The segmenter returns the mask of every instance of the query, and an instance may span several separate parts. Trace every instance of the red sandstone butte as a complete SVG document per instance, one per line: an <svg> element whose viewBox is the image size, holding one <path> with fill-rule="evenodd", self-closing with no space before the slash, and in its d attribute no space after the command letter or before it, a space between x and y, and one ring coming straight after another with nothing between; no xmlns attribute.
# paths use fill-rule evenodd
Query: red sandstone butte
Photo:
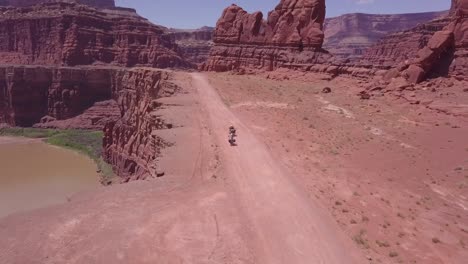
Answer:
<svg viewBox="0 0 468 264"><path fill-rule="evenodd" d="M325 16L325 0L282 0L273 11L272 10L265 21L261 12L250 14L238 6L232 5L224 10L222 17L218 20L214 34L214 46L211 51L209 59L203 68L207 70L218 71L236 70L244 68L260 68L271 70L281 67L295 68L318 63L325 63L329 55L322 48L324 38L323 27Z"/></svg>

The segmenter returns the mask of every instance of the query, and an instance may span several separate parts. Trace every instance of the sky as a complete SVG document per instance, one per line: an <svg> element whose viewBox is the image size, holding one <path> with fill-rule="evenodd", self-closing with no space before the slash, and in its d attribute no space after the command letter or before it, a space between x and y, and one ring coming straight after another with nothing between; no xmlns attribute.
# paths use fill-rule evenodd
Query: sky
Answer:
<svg viewBox="0 0 468 264"><path fill-rule="evenodd" d="M234 3L242 7L249 12L262 11L266 18L268 11L273 9L281 0L116 0L116 4L119 6L135 8L140 15L147 18L154 23L168 27L176 28L189 29L198 28L204 26L214 26L222 13L223 9ZM352 13L357 12L379 14L412 13L434 11L449 10L451 0L327 0L327 17L332 17L347 13Z"/></svg>

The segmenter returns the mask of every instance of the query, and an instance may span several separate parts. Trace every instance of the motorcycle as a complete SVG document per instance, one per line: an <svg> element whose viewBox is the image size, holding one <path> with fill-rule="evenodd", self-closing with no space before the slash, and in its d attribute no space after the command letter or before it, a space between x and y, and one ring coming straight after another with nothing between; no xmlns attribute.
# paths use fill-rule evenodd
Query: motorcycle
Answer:
<svg viewBox="0 0 468 264"><path fill-rule="evenodd" d="M236 146L237 144L236 138L237 136L236 132L232 130L230 130L228 138L228 141L231 146Z"/></svg>

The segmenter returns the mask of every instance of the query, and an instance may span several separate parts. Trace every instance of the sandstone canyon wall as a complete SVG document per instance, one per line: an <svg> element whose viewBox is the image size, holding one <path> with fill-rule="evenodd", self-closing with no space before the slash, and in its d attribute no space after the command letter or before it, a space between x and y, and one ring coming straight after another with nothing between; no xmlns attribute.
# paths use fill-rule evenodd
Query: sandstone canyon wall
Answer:
<svg viewBox="0 0 468 264"><path fill-rule="evenodd" d="M47 116L61 120L71 118L77 116L97 102L112 99L113 89L115 89L113 83L113 70L105 68L80 68L60 67L60 68L40 66L36 67L28 66L20 66L14 67L4 66L0 68L0 103L3 107L3 111L0 112L1 119L10 125L28 127L40 122L42 118Z"/></svg>
<svg viewBox="0 0 468 264"><path fill-rule="evenodd" d="M0 0L0 6L4 6L23 7L36 5L41 3L52 2L57 1L55 0ZM75 2L83 4L90 6L101 8L114 8L115 6L115 1L113 0L62 0L60 1L67 2Z"/></svg>
<svg viewBox="0 0 468 264"><path fill-rule="evenodd" d="M171 80L171 73L156 69L142 68L129 69L110 67L61 67L39 66L0 67L0 119L12 125L30 127L37 123L71 118L81 114L96 103L108 100L116 102L114 108L107 108L115 113L104 113L105 123L98 125L103 127L105 134L103 145L103 155L106 161L112 165L116 173L125 180L136 179L141 179L152 176L157 176L158 171L156 161L161 149L169 144L165 142L153 133L158 129L167 129L172 127L162 120L155 111L162 105L155 99L172 95L178 88ZM96 122L101 120L92 120Z"/></svg>
<svg viewBox="0 0 468 264"><path fill-rule="evenodd" d="M433 20L448 16L448 11L443 12L433 12L409 14L385 15L363 14L364 13L346 14L338 17L326 19L324 25L325 38L324 43L324 48L338 58L348 58L355 61L360 59L373 44L377 43L380 39L385 37L389 34L409 30L419 25L419 29L411 31L411 36L410 40L418 40L416 42L424 42L426 35L426 31L431 31L435 26L424 26L423 24ZM384 52L397 52L404 49L399 49L395 47L391 49L383 48L383 52L379 54L379 48L373 46L374 50L370 52L376 57L386 54ZM392 40L398 35L394 43L401 42L402 37L397 34L388 39ZM415 34L420 34L423 36L412 36Z"/></svg>
<svg viewBox="0 0 468 264"><path fill-rule="evenodd" d="M240 7L233 5L225 9L217 24L213 37L214 44L207 62L202 68L206 70L219 71L238 70L244 68L252 68L272 70L280 67L303 68L318 63L325 63L329 56L322 48L324 36L323 29L323 23L325 19L325 0L282 0L275 9L269 13L265 21L261 12L250 14Z"/></svg>
<svg viewBox="0 0 468 264"><path fill-rule="evenodd" d="M168 144L152 133L156 129L171 128L154 111L161 105L154 101L161 96L171 95L177 88L170 80L170 73L153 68L193 68L193 64L183 59L173 36L163 27L155 25L140 16L132 9L115 7L113 0L102 0L4 1L0 1L0 88L0 122L14 126L31 127L89 129L105 129L103 157L113 166L115 172L125 180L145 178L158 175L156 160L162 148Z"/></svg>
<svg viewBox="0 0 468 264"><path fill-rule="evenodd" d="M214 28L210 27L202 27L202 28L193 30L169 29L169 34L172 40L178 45L180 52L185 59L194 64L200 64L206 62L209 56L210 51L213 45L213 41L212 40L213 36Z"/></svg>
<svg viewBox="0 0 468 264"><path fill-rule="evenodd" d="M156 99L163 97L172 95L178 88L171 80L171 73L157 70L147 69L132 69L132 70L121 72L117 82L115 82L117 92L116 97L121 113L121 118L114 122L109 122L104 129L105 133L104 142L104 156L105 160L114 166L114 170L118 175L126 180L136 180L159 176L159 173L156 161L160 154L161 149L169 144L156 135L156 130L173 128L170 124L166 124L161 118L156 111L161 105Z"/></svg>
<svg viewBox="0 0 468 264"><path fill-rule="evenodd" d="M386 69L391 68L412 58L416 57L418 50L426 46L430 39L436 32L441 30L450 23L450 17L442 17L416 26L416 27L406 30L389 34L380 39L378 42L371 46L366 50L361 58L361 63L367 65L371 65L374 67L380 67Z"/></svg>
<svg viewBox="0 0 468 264"><path fill-rule="evenodd" d="M429 77L434 76L447 75L447 74L464 76L468 71L468 0L456 0L452 2L452 10L450 11L449 24L441 30L436 32L429 40L426 46L425 46L418 51L416 57L404 65L403 65L396 70L400 71L402 76L412 83L418 83Z"/></svg>
<svg viewBox="0 0 468 264"><path fill-rule="evenodd" d="M15 8L11 7L0 7L0 62L10 64L64 65L68 66L102 64L108 64L128 67L145 66L162 68L171 67L191 67L190 63L186 62L178 53L178 48L166 33L164 28L153 24L136 14L134 10L126 9L99 10L85 5L60 1L60 2L43 3L32 7Z"/></svg>

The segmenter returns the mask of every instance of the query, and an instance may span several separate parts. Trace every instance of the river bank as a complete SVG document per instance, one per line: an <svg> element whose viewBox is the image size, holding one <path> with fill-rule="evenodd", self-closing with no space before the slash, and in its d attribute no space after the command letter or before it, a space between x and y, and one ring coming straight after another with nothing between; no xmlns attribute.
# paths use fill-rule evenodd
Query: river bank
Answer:
<svg viewBox="0 0 468 264"><path fill-rule="evenodd" d="M62 130L48 129L28 128L6 127L0 127L0 137L5 137L1 140L5 142L14 140L24 142L25 139L36 140L41 140L48 144L80 152L93 160L96 164L98 168L97 170L100 175L100 182L104 185L111 185L116 179L115 175L112 170L111 166L104 161L101 156L102 146L102 139L103 135L102 131L76 130Z"/></svg>
<svg viewBox="0 0 468 264"><path fill-rule="evenodd" d="M16 213L23 212L69 202L72 196L78 193L99 188L100 177L97 172L97 167L93 160L79 152L47 144L40 139L17 137L0 137L0 218Z"/></svg>

